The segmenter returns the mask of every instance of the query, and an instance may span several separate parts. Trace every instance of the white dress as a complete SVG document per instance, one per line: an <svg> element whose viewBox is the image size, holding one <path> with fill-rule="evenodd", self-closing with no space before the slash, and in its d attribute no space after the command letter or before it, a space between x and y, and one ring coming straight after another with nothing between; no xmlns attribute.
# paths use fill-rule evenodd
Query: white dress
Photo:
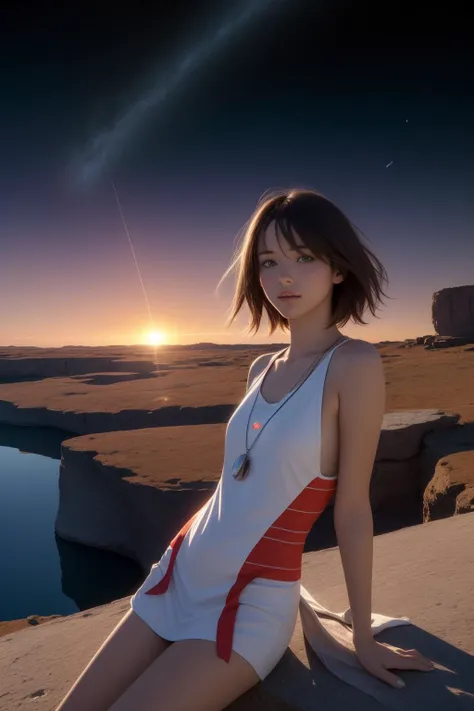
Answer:
<svg viewBox="0 0 474 711"><path fill-rule="evenodd" d="M287 649L295 627L301 592L300 587L302 555L307 534L335 494L338 479L322 476L320 463L321 441L321 414L324 384L332 353L345 341L341 341L328 352L299 388L290 392L277 403L267 404L260 392L261 381L273 362L283 351L277 352L250 388L230 419L226 429L223 469L215 492L178 532L131 600L131 607L157 634L170 641L196 638L216 641L217 655L228 662L233 649L249 662L262 680L272 671ZM251 468L246 480L238 481L232 477L232 466L236 458L246 451L245 431L254 400L255 406L248 429L248 447L252 444L262 427L253 428L253 422L263 424L285 402L261 433L250 452Z"/></svg>

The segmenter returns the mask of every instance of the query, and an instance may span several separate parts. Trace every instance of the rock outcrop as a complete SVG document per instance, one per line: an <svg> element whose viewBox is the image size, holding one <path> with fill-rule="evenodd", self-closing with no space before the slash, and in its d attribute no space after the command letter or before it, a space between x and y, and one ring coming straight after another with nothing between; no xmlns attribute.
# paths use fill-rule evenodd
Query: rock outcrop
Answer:
<svg viewBox="0 0 474 711"><path fill-rule="evenodd" d="M474 335L470 337L464 336L450 336L428 335L420 336L411 339L406 339L401 345L402 348L412 348L420 345L424 345L425 350L430 350L450 348L467 345L473 343L474 343ZM465 349L469 351L473 349Z"/></svg>
<svg viewBox="0 0 474 711"><path fill-rule="evenodd" d="M463 286L445 288L433 294L432 301L432 320L436 333L442 336L464 337L469 339L474 338L474 285L467 285Z"/></svg>
<svg viewBox="0 0 474 711"><path fill-rule="evenodd" d="M472 472L474 472L474 423L467 423L461 427L446 428L441 431L427 433L423 440L423 447L420 458L421 487L423 491L423 519L427 521L472 511L474 507L474 486L472 482Z"/></svg>

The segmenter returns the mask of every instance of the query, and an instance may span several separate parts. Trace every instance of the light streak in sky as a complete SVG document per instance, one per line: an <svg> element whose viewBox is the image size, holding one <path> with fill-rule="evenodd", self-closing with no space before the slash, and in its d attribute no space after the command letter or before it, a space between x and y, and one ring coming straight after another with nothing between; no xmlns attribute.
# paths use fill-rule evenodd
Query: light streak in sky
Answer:
<svg viewBox="0 0 474 711"><path fill-rule="evenodd" d="M257 19L270 5L287 1L285 0L247 0L235 15L223 19L218 29L195 46L188 49L182 58L178 60L173 68L164 71L161 75L156 77L153 87L137 99L115 123L111 128L105 129L91 139L84 152L76 161L77 165L73 169L74 180L85 186L98 177L101 173L116 157L128 138L135 133L145 117L152 110L169 102L171 94L188 79L194 70L216 55L226 41Z"/></svg>
<svg viewBox="0 0 474 711"><path fill-rule="evenodd" d="M154 321L146 289L136 255L133 243L129 229L124 216L122 207L113 179L112 181L112 185L120 216L129 244L140 281L149 316L150 324L150 328L154 330Z"/></svg>

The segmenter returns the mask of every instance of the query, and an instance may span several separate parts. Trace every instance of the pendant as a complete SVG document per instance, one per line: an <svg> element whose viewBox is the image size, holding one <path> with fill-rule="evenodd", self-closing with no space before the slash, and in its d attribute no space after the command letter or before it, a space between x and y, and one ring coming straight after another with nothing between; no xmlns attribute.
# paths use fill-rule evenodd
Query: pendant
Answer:
<svg viewBox="0 0 474 711"><path fill-rule="evenodd" d="M240 481L246 478L249 472L250 466L250 457L246 454L241 454L235 460L232 468L233 478Z"/></svg>

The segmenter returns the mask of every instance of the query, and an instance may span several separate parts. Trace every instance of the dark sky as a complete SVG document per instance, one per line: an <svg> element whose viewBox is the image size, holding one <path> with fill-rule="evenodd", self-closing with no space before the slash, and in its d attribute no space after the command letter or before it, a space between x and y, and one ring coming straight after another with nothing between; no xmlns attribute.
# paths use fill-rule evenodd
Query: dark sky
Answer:
<svg viewBox="0 0 474 711"><path fill-rule="evenodd" d="M137 343L150 328L144 296L116 206L110 180L114 180L123 205L156 327L173 342L248 342L246 313L232 329L223 328L233 282L216 297L213 290L231 260L237 235L266 189L299 185L316 188L335 201L361 229L389 272L391 301L364 330L349 325L343 330L371 341L431 333L431 294L439 288L472 283L474 270L473 195L474 56L467 15L455 1L444 5L443 10L409 3L325 2L294 0L268 2L255 21L235 31L225 44L198 66L160 104L147 113L110 159L108 168L84 189L70 186L71 162L77 165L93 137L111 128L143 94L162 83L180 60L249 2L173 1L166 10L139 2L116 4L73 2L63 4L4 2L0 13L1 98L0 231L0 345L39 345ZM266 343L265 327L254 340Z"/></svg>

